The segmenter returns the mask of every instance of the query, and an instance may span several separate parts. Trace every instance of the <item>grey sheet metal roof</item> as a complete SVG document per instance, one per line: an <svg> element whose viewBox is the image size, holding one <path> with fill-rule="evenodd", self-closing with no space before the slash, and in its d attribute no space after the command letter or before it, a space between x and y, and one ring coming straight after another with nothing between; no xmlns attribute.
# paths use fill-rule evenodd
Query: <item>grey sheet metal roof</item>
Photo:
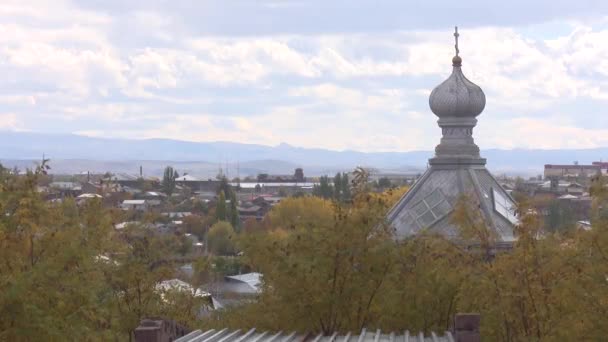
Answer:
<svg viewBox="0 0 608 342"><path fill-rule="evenodd" d="M395 228L397 238L406 238L416 234L424 229L434 233L438 233L448 237L457 237L459 228L450 222L450 215L461 195L468 195L473 207L479 208L488 227L495 232L499 241L514 241L513 224L496 210L493 198L493 191L498 192L514 206L514 202L510 196L484 167L470 168L438 169L431 167L398 202L390 211L387 218L389 223ZM438 192L443 203L443 210L434 212L426 217L427 212L417 211L433 193ZM429 203L430 207L435 203Z"/></svg>
<svg viewBox="0 0 608 342"><path fill-rule="evenodd" d="M454 342L455 340L451 332L447 331L440 335L433 333L429 336L425 336L421 333L413 334L408 331L396 333L386 333L379 330L371 331L364 329L358 334L349 332L344 335L336 333L331 335L315 334L299 334L295 332L275 332L257 331L254 329L247 331L236 330L232 331L227 329L217 330L211 330L206 331L196 330L174 341L177 342L306 342L413 342Z"/></svg>

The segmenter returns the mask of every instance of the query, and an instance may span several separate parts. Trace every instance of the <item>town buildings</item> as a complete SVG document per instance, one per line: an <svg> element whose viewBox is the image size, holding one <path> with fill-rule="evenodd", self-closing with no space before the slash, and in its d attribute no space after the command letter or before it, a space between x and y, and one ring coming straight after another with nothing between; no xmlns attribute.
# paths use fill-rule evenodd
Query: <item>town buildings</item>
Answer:
<svg viewBox="0 0 608 342"><path fill-rule="evenodd" d="M590 177L602 174L605 174L608 169L608 164L599 162L595 163L588 165L580 165L577 163L569 165L563 165L546 164L544 167L544 177L548 179L549 178L557 177L558 178L571 178L575 179L581 177Z"/></svg>

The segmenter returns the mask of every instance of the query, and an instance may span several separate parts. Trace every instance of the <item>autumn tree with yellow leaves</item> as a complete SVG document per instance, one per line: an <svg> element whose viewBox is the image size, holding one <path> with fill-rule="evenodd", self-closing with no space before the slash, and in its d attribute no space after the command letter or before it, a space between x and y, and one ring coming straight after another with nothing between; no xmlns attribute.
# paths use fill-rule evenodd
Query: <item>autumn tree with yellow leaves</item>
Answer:
<svg viewBox="0 0 608 342"><path fill-rule="evenodd" d="M201 326L309 331L357 331L364 327L389 331L404 330L428 332L450 330L453 315L458 312L480 312L482 319L482 337L492 341L602 340L608 333L604 318L608 316L608 210L608 192L606 185L598 186L595 192L596 202L592 230L566 233L546 232L541 218L523 200L519 209L520 221L516 228L517 240L511 249L501 250L478 210L476 203L466 196L457 202L451 218L460 228L460 238L451 241L427 231L400 242L395 242L390 228L384 222L385 213L402 194L394 191L378 194L369 193L365 186L359 184L351 205L316 198L288 199L270 211L267 229L241 236L241 247L250 266L263 274L264 290L256 303L218 313L215 320L203 322Z"/></svg>
<svg viewBox="0 0 608 342"><path fill-rule="evenodd" d="M0 340L31 341L100 340L130 340L134 329L142 318L152 316L173 316L183 324L194 325L198 306L181 298L169 302L162 299L155 287L156 283L172 275L161 262L163 254L172 249L172 242L147 235L143 229L128 236L114 231L111 215L104 209L100 200L94 199L78 205L70 198L60 203L44 201L37 188L39 178L49 169L46 160L38 167L20 175L0 167L0 290Z"/></svg>

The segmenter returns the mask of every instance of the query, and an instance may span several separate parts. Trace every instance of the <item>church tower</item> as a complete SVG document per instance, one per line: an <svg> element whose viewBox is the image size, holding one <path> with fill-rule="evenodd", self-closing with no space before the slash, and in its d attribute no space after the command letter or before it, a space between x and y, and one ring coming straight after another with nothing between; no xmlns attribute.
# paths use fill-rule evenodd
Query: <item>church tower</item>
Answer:
<svg viewBox="0 0 608 342"><path fill-rule="evenodd" d="M487 226L496 233L497 241L514 241L513 226L518 223L514 213L515 203L511 197L500 185L485 167L486 160L480 156L480 151L473 138L473 129L477 123L477 118L483 111L486 101L485 95L480 87L467 79L462 72L462 59L459 55L458 40L459 35L457 27L454 34L456 55L452 58L452 74L433 90L429 98L430 109L438 118L438 124L442 131L442 137L435 149L435 156L429 160L429 168L391 210L388 215L388 221L395 228L397 237L401 239L415 234L423 229L450 237L456 237L459 231L450 221L450 214L461 196L466 195L480 211Z"/></svg>

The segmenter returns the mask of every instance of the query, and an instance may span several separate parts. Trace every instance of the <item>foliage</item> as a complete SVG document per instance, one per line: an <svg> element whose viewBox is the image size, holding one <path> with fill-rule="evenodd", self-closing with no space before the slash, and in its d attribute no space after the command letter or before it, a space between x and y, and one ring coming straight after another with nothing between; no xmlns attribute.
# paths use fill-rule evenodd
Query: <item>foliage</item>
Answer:
<svg viewBox="0 0 608 342"><path fill-rule="evenodd" d="M220 191L216 206L216 210L215 215L216 213L216 219L219 221L224 221L227 219L226 198L224 191Z"/></svg>
<svg viewBox="0 0 608 342"><path fill-rule="evenodd" d="M326 199L331 199L334 195L333 187L330 183L329 178L328 176L321 176L319 180L319 185L315 184L313 188L313 195Z"/></svg>
<svg viewBox="0 0 608 342"><path fill-rule="evenodd" d="M226 176L221 176L219 180L221 180L220 181L217 188L217 194L220 194L222 191L225 195L232 192L232 188Z"/></svg>
<svg viewBox="0 0 608 342"><path fill-rule="evenodd" d="M341 184L341 196L342 201L350 201L351 197L351 185L349 181L349 178L347 173L343 173L341 179L342 183Z"/></svg>
<svg viewBox="0 0 608 342"><path fill-rule="evenodd" d="M322 226L333 220L334 213L333 204L329 201L316 197L305 197L301 198L287 198L283 200L272 210L268 213L267 220L274 229L291 230L303 225L309 227Z"/></svg>
<svg viewBox="0 0 608 342"><path fill-rule="evenodd" d="M193 234L197 236L199 240L203 240L207 232L207 227L205 221L202 216L196 215L191 215L182 218L182 227L184 232Z"/></svg>
<svg viewBox="0 0 608 342"><path fill-rule="evenodd" d="M225 221L219 221L210 228L207 239L210 252L216 255L229 255L234 254L235 250L235 246L236 234L231 224Z"/></svg>
<svg viewBox="0 0 608 342"><path fill-rule="evenodd" d="M141 318L155 316L172 318L192 328L204 326L309 331L356 331L364 327L389 331L405 330L429 332L449 330L451 319L456 312L479 312L482 317L481 336L488 341L602 341L608 334L608 281L608 188L604 178L595 179L590 191L594 198L591 230L548 230L535 211L528 210L529 203L519 204L520 222L516 229L518 239L510 251L498 251L496 237L488 228L473 196L464 196L455 205L451 220L460 227L458 240L450 240L426 232L397 243L384 219L386 212L407 189L401 188L379 193L369 193L366 172L362 168L353 174L351 201L336 201L334 191L327 200L319 197L288 198L272 209L264 222L249 221L238 235L228 221L217 221L208 232L208 246L213 254L194 260L196 284L216 280L226 275L253 270L263 273L263 291L257 301L238 308L217 312L212 319L200 321L197 316L205 300L186 293L160 294L156 288L159 281L174 278L174 271L169 261L179 253L185 242L176 236L158 236L143 226L132 225L117 233L111 224L122 221L126 213L106 211L100 201L90 200L79 206L71 198L59 203L45 202L37 191L38 177L49 170L46 160L36 169L19 175L0 167L0 297L0 340L128 340ZM190 230L208 226L216 217L212 210L207 218L195 217L185 227ZM235 256L237 242L243 256Z"/></svg>
<svg viewBox="0 0 608 342"><path fill-rule="evenodd" d="M396 256L390 228L383 223L383 218L390 203L382 196L361 195L356 206L346 207L315 197L285 199L268 214L273 230L249 234L240 241L246 260L264 275L264 291L258 303L259 307L257 314L246 318L252 320L245 323L276 329L276 323L281 322L281 328L298 330L313 329L329 332L347 329L360 329L368 324L377 314L376 298L380 297L389 270L393 268ZM230 324L231 317L228 313L223 323Z"/></svg>
<svg viewBox="0 0 608 342"><path fill-rule="evenodd" d="M347 173L342 173L338 172L334 177L331 183L328 176L324 176L320 177L318 185L314 185L313 190L313 195L319 197L326 199L333 199L339 202L346 202L350 200L351 196L351 192L348 175Z"/></svg>
<svg viewBox="0 0 608 342"><path fill-rule="evenodd" d="M177 250L181 256L184 256L192 252L193 248L193 240L192 240L188 237L184 235L180 237L179 242L179 246Z"/></svg>
<svg viewBox="0 0 608 342"><path fill-rule="evenodd" d="M554 200L549 203L548 209L548 216L545 222L547 231L556 232L556 231L565 232L574 228L576 222L574 213L570 204L562 202L559 200Z"/></svg>
<svg viewBox="0 0 608 342"><path fill-rule="evenodd" d="M362 167L358 166L353 172L352 187L355 193L361 193L369 191L369 178L370 174L368 170L367 170Z"/></svg>
<svg viewBox="0 0 608 342"><path fill-rule="evenodd" d="M247 232L240 240L244 256L252 268L263 273L264 291L257 302L235 310L228 310L217 315L217 321L207 321L208 326L246 327L252 326L273 330L288 330L355 331L363 327L392 331L406 329L425 332L449 330L453 315L458 312L479 312L482 317L482 335L486 340L507 341L601 340L608 334L608 328L603 322L608 312L608 286L605 278L608 273L608 216L603 208L608 207L608 189L604 184L594 187L595 213L592 231L571 231L566 234L545 232L543 224L534 211L528 210L525 202L517 211L523 214L516 229L518 240L510 251L498 251L496 237L488 228L472 196L465 196L457 202L451 220L460 226L460 243L425 232L397 244L381 220L387 209L402 195L402 190L379 194L357 191L350 206L313 197L286 200L271 210L267 222L270 229Z"/></svg>
<svg viewBox="0 0 608 342"><path fill-rule="evenodd" d="M111 215L103 207L100 200L90 200L79 206L71 198L59 203L45 202L36 190L39 176L47 172L48 166L45 160L37 169L19 175L0 169L0 240L0 310L3 314L0 320L0 340L36 341L49 340L128 340L142 317L182 312L177 319L184 324L193 324L195 317L181 302L169 304L163 301L155 290L156 283L172 275L168 268L160 266L166 254L176 249L170 237L167 241L151 235L147 230L135 227L119 234L114 231Z"/></svg>
<svg viewBox="0 0 608 342"><path fill-rule="evenodd" d="M238 210L238 200L235 192L234 191L230 191L230 206L229 217L232 227L234 227L237 232L240 232L241 222L240 223L240 218Z"/></svg>
<svg viewBox="0 0 608 342"><path fill-rule="evenodd" d="M333 186L334 194L334 198L337 202L342 200L342 185L341 187L342 181L342 175L341 173L337 173L334 177Z"/></svg>
<svg viewBox="0 0 608 342"><path fill-rule="evenodd" d="M391 187L392 185L392 184L389 178L385 177L383 177L378 180L378 187L381 189L387 189Z"/></svg>

